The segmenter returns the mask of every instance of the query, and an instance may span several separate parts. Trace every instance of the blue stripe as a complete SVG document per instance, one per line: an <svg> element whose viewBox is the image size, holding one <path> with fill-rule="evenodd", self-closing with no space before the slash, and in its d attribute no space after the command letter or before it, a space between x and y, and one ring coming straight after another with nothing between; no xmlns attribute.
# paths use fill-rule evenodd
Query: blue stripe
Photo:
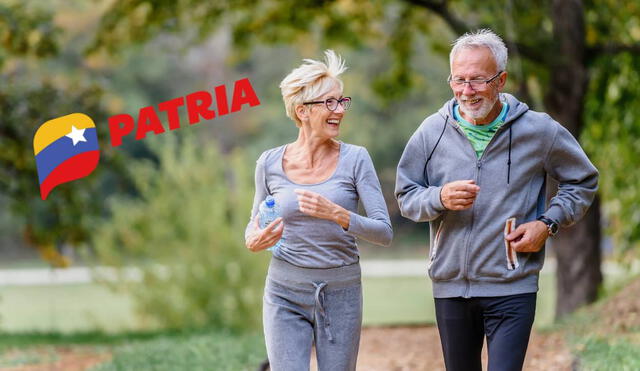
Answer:
<svg viewBox="0 0 640 371"><path fill-rule="evenodd" d="M36 157L36 164L38 172L39 181L40 185L52 171L63 162L74 156L88 151L99 150L97 136L95 128L85 128L84 135L86 142L78 142L74 147L72 139L66 136L61 137L47 146L47 147L40 151Z"/></svg>

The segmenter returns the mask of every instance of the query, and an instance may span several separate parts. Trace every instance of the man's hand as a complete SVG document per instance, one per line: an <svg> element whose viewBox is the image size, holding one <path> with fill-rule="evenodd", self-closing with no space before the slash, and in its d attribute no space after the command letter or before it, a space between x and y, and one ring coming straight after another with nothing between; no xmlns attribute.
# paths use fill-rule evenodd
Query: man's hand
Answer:
<svg viewBox="0 0 640 371"><path fill-rule="evenodd" d="M283 217L277 218L263 229L259 229L259 214L256 216L254 225L256 232L246 240L246 248L253 252L257 252L268 248L276 244L281 239L284 229Z"/></svg>
<svg viewBox="0 0 640 371"><path fill-rule="evenodd" d="M340 206L334 203L317 193L310 191L299 189L294 189L297 196L300 211L308 215L319 218L333 221L342 226L346 230L348 229L350 221L350 215L348 211Z"/></svg>
<svg viewBox="0 0 640 371"><path fill-rule="evenodd" d="M441 189L440 198L444 207L449 210L463 210L471 207L480 189L480 187L476 185L474 180L459 180L461 181L456 181L445 184Z"/></svg>
<svg viewBox="0 0 640 371"><path fill-rule="evenodd" d="M531 222L525 223L518 226L515 231L506 236L507 241L509 241L516 252L538 252L542 247L548 236L548 229L546 224L540 221L533 221Z"/></svg>

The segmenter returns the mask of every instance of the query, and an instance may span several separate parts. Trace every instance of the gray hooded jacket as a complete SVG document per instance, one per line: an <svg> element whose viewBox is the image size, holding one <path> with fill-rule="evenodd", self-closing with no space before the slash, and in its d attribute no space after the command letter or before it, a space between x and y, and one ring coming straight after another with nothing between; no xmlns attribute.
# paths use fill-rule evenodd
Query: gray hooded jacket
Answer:
<svg viewBox="0 0 640 371"><path fill-rule="evenodd" d="M490 141L481 158L477 157L472 145L453 118L454 99L450 100L436 113L425 119L409 140L398 166L395 192L402 215L416 222L430 221L430 254L428 268L435 298L499 296L536 292L538 288L538 274L544 262L544 249L535 253L516 253L519 266L515 269L508 269L504 235L505 223L508 218L516 218L517 225L532 221L543 215L556 221L562 226L570 226L582 217L592 202L597 189L598 173L574 137L563 127L546 114L529 110L528 106L509 94L501 94L499 98L508 103L509 109L505 122ZM473 178L480 189L473 206L467 210L455 211L448 210L441 204L440 191L445 183ZM546 209L545 182L547 174L559 182L558 192Z"/></svg>

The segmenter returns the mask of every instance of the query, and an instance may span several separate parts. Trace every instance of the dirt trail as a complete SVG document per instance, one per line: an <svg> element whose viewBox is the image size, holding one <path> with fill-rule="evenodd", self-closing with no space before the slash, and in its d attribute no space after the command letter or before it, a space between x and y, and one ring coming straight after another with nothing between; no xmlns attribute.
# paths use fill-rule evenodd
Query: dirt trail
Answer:
<svg viewBox="0 0 640 371"><path fill-rule="evenodd" d="M430 371L445 370L444 366L437 328L432 326L406 327L368 328L363 330L357 369L361 371ZM571 370L573 359L560 334L541 334L534 331L529 345L524 370ZM482 354L486 369L486 351Z"/></svg>

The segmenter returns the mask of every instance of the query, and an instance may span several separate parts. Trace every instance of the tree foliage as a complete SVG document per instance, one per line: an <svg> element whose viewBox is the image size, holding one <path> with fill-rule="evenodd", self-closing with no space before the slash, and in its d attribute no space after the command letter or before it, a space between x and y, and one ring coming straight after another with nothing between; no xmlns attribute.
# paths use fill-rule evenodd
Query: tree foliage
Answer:
<svg viewBox="0 0 640 371"><path fill-rule="evenodd" d="M107 128L103 125L97 126L101 150L101 164L91 177L57 187L46 201L41 200L33 148L33 137L38 127L48 120L67 114L80 111L90 116L97 122L105 120L106 115L102 100L104 91L100 85L90 81L80 81L62 73L50 73L44 65L45 61L59 57L62 31L53 21L53 13L46 7L39 7L33 2L24 4L17 2L12 5L0 5L0 72L0 149L0 193L7 197L10 210L24 228L23 234L27 243L38 248L45 259L57 266L66 266L71 262L59 252L64 245L76 246L86 241L92 229L88 216L103 214L100 195L118 190L126 181L113 175L122 164L123 154L111 151L106 144Z"/></svg>
<svg viewBox="0 0 640 371"><path fill-rule="evenodd" d="M640 202L640 171L638 171L638 160L640 156L640 107L638 103L638 86L640 86L640 56L627 53L613 58L604 58L598 61L593 78L591 94L587 101L586 107L588 122L587 130L583 133L582 140L601 172L600 188L603 199L603 208L608 224L608 228L614 239L615 244L625 256L632 255L637 258L640 245L640 210L637 206Z"/></svg>
<svg viewBox="0 0 640 371"><path fill-rule="evenodd" d="M35 131L43 123L64 113L76 112L81 109L95 120L105 119L101 104L101 89L96 86L72 86L69 90L60 88L47 80L33 86L18 82L18 77L4 80L10 82L0 90L0 114L2 122L0 129L0 192L8 196L11 213L24 220L24 235L28 243L38 248L45 258L55 265L64 266L70 262L59 254L59 248L65 244L78 245L86 240L92 229L87 216L102 213L102 204L96 200L106 191L104 181L111 178L115 169L122 165L121 156L108 149L106 130L104 126L98 127L101 149L101 164L94 174L80 182L69 183L56 188L45 202L41 199L32 143ZM117 190L117 185L123 183L120 179L111 184Z"/></svg>
<svg viewBox="0 0 640 371"><path fill-rule="evenodd" d="M226 156L221 155L214 144L199 142L192 136L174 136L150 138L152 151L157 155L158 161L138 160L129 164L127 168L134 182L138 197L114 196L109 202L112 217L101 224L92 241L101 264L121 268L134 264L142 270L141 282L128 281L125 274L112 286L116 288L125 288L133 293L140 314L155 320L164 326L175 328L209 325L237 330L256 329L260 322L254 311L260 305L261 291L265 273L267 254L251 254L246 250L242 237L248 220L253 191L252 173L247 161L239 152Z"/></svg>
<svg viewBox="0 0 640 371"><path fill-rule="evenodd" d="M18 56L23 57L27 56L38 57L44 57L54 55L58 50L57 38L60 33L60 29L54 25L51 13L43 9L27 4L17 2L9 5L0 4L0 46L0 68L6 61Z"/></svg>

